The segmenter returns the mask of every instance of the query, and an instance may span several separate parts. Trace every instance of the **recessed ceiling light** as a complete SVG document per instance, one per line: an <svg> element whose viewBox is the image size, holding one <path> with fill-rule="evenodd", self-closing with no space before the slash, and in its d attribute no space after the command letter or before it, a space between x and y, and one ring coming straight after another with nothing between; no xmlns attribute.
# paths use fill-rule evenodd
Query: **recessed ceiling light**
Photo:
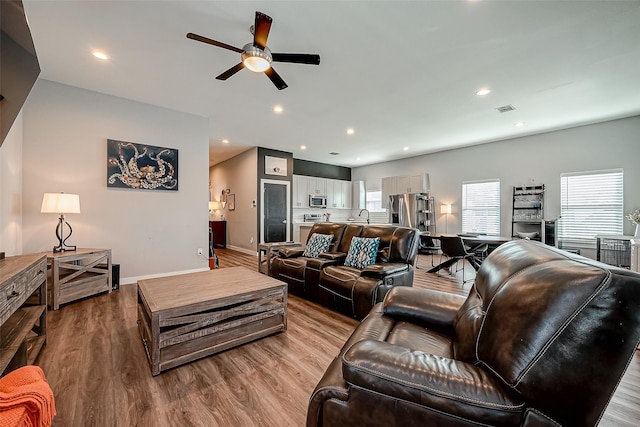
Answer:
<svg viewBox="0 0 640 427"><path fill-rule="evenodd" d="M347 134L349 135L353 135L355 132L353 128L348 128L346 131Z"/></svg>
<svg viewBox="0 0 640 427"><path fill-rule="evenodd" d="M224 144L228 144L229 142L229 140L227 139L223 139L221 142Z"/></svg>
<svg viewBox="0 0 640 427"><path fill-rule="evenodd" d="M283 107L279 105L274 105L273 110L275 113L279 113L278 114L283 112Z"/></svg>
<svg viewBox="0 0 640 427"><path fill-rule="evenodd" d="M301 145L300 148L302 150L306 150L307 147L305 145Z"/></svg>
<svg viewBox="0 0 640 427"><path fill-rule="evenodd" d="M409 149L410 148L406 146L404 147L403 148L404 151L408 151Z"/></svg>
<svg viewBox="0 0 640 427"><path fill-rule="evenodd" d="M520 121L518 123L517 121L514 125L514 126L518 127L522 127L526 124L524 122Z"/></svg>
<svg viewBox="0 0 640 427"><path fill-rule="evenodd" d="M108 58L108 56L104 53L100 51L93 51L92 54L95 57L101 60L107 60Z"/></svg>
<svg viewBox="0 0 640 427"><path fill-rule="evenodd" d="M476 95L480 96L484 96L489 94L491 91L490 89L485 88L478 90L476 93Z"/></svg>

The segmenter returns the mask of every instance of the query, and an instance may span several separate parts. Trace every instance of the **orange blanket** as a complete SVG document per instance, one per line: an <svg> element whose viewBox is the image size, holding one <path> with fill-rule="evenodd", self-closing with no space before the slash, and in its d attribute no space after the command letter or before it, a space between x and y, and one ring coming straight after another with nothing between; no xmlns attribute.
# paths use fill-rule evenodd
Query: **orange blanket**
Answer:
<svg viewBox="0 0 640 427"><path fill-rule="evenodd" d="M50 426L56 413L53 393L47 382L42 369L36 366L24 366L0 378L0 427L18 426L39 427Z"/></svg>

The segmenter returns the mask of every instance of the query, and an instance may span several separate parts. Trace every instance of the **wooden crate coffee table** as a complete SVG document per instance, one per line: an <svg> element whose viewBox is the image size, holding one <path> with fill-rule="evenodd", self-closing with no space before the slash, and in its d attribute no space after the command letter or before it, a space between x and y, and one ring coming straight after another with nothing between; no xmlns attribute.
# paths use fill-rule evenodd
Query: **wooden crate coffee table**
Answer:
<svg viewBox="0 0 640 427"><path fill-rule="evenodd" d="M154 377L161 372L206 356L285 330L287 326L287 284L243 267L231 267L195 273L138 281L138 327Z"/></svg>

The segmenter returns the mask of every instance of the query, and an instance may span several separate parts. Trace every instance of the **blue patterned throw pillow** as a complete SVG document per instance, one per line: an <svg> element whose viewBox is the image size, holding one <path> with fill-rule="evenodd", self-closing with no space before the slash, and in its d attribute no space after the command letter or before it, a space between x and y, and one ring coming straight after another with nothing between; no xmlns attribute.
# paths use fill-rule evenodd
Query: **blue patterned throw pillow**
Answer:
<svg viewBox="0 0 640 427"><path fill-rule="evenodd" d="M344 265L347 266L352 266L361 269L375 263L378 249L380 241L380 237L372 238L366 238L354 237L351 242L348 254L347 254Z"/></svg>
<svg viewBox="0 0 640 427"><path fill-rule="evenodd" d="M309 239L302 256L308 257L317 258L320 253L328 251L330 247L333 236L329 234L324 234L314 233Z"/></svg>

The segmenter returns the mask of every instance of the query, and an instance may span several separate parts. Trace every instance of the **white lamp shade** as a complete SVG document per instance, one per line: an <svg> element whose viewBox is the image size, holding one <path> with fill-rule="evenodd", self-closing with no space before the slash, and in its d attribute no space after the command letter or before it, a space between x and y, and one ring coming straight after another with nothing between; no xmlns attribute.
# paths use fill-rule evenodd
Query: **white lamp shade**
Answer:
<svg viewBox="0 0 640 427"><path fill-rule="evenodd" d="M267 59L257 56L247 56L243 61L244 65L250 70L254 72L261 72L265 71L270 68L271 65Z"/></svg>
<svg viewBox="0 0 640 427"><path fill-rule="evenodd" d="M56 213L61 214L76 213L80 213L80 208L79 195L75 194L59 193L44 193L41 210L41 213Z"/></svg>
<svg viewBox="0 0 640 427"><path fill-rule="evenodd" d="M213 211L222 209L219 201L210 201L209 204L209 210Z"/></svg>
<svg viewBox="0 0 640 427"><path fill-rule="evenodd" d="M452 212L452 205L450 204L444 204L442 205L441 206L441 214L451 214Z"/></svg>

